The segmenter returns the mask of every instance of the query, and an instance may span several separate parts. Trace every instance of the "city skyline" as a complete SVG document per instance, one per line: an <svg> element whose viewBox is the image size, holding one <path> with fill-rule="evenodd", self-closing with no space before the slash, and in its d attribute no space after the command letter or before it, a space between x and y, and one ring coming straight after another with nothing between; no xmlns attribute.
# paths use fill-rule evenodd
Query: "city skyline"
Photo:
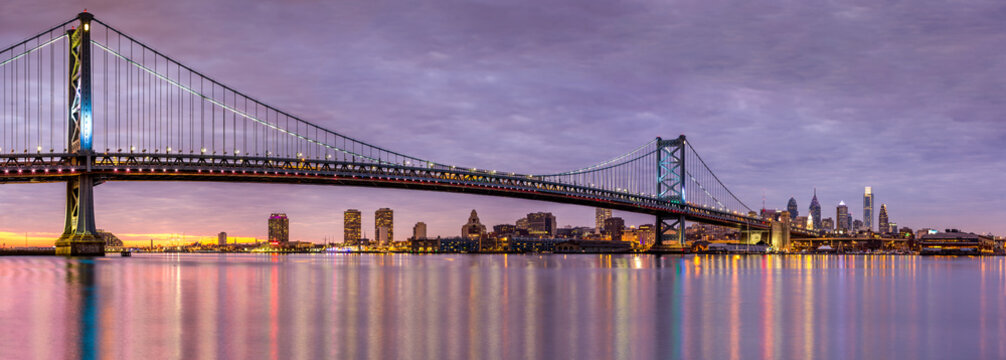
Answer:
<svg viewBox="0 0 1006 360"><path fill-rule="evenodd" d="M1006 112L1000 104L968 94L993 85L974 72L991 67L978 65L959 75L973 80L944 92L933 87L958 78L893 67L912 53L911 64L945 66L982 55L978 40L961 41L976 28L1002 27L977 4L944 14L944 9L925 4L909 11L909 18L937 13L943 37L931 38L917 32L898 33L896 20L884 17L889 8L834 5L823 10L797 5L790 9L746 8L753 13L776 12L798 29L812 20L843 31L830 32L826 40L850 42L849 54L869 54L873 48L851 24L870 24L890 49L849 70L821 58L845 55L808 46L809 34L766 49L744 47L746 43L763 44L762 25L735 9L727 9L737 22L720 24L727 33L737 32L744 41L734 42L703 30L709 25L686 21L689 15L708 16L716 4L680 7L674 16L662 5L617 5L585 11L568 3L532 17L533 4L494 7L429 5L398 15L370 16L369 8L314 3L282 10L271 4L239 8L240 14L230 14L226 5L183 1L172 4L93 6L90 10L119 28L194 67L281 108L338 131L401 151L453 163L523 172L544 172L589 164L619 154L656 136L672 137L682 133L709 155L707 159L747 205L755 208L758 195L765 192L772 208L785 208L785 200L794 196L804 212L812 188L816 187L825 213L841 200L855 205L865 184L874 187L878 203L888 204L898 226L948 228L1006 234L1004 200L993 179L1003 178L1006 167L992 144L1006 135L994 115ZM455 210L478 208L485 223L508 223L531 211L554 212L562 225L591 224L593 208L466 195L341 187L189 183L107 183L96 187L97 219L111 233L143 236L184 233L211 236L223 230L236 237L266 237L258 219L280 208L302 223L303 240L317 241L340 234L341 212L329 208L359 208L366 214L386 206L412 217L394 221L400 229L425 220L432 234L450 233L457 226ZM0 187L0 227L15 244L27 232L56 238L63 217L61 184L7 185ZM81 11L79 3L2 4L0 40L13 43L47 25ZM642 37L611 42L612 30L601 26L616 21L633 33L672 35L680 31L742 51L748 60L707 52L672 51L693 47L674 36ZM212 55L226 44L248 49L272 48L249 59ZM498 34L467 20L492 14L493 28L521 28L516 34ZM583 39L608 57L588 57L575 39ZM709 61L734 64L729 72L698 68ZM884 102L861 89L884 89L896 95ZM770 66L777 54L804 55L794 61ZM293 21L335 14L344 22ZM344 52L305 45L331 43L353 50ZM504 51L486 53L472 43L487 42ZM620 213L631 224L647 223L646 217ZM664 26L665 16L680 20L681 31ZM344 63L350 71L328 70L331 62ZM963 50L947 55L933 50L963 46ZM908 92L901 76L919 79ZM925 107L929 104L962 104L948 109ZM533 32L547 25L555 38ZM878 134L857 132L863 126L875 126ZM651 80L639 74L677 74ZM835 79L849 77L855 86L844 86ZM946 141L937 152L927 141ZM657 66L655 60L673 59L671 64ZM892 74L878 84L877 73ZM752 69L771 66L755 76ZM284 41L296 35L304 42ZM591 37L577 35L586 27ZM633 51L652 47L650 54Z"/></svg>

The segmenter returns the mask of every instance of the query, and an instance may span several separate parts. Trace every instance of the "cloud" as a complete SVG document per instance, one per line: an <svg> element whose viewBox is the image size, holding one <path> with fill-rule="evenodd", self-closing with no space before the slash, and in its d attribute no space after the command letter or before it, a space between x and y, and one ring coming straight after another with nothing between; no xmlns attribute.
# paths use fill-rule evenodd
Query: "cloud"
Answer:
<svg viewBox="0 0 1006 360"><path fill-rule="evenodd" d="M507 3L448 1L403 5L387 2L182 2L97 3L91 10L101 19L214 78L323 126L407 154L455 164L531 173L576 168L615 156L659 136L686 135L724 182L751 206L765 193L768 207L780 207L793 195L805 210L815 185L826 211L840 200L855 204L868 184L900 224L918 227L952 225L977 231L1005 232L1006 200L993 179L1006 178L1001 146L1006 137L1005 115L1006 25L1001 20L1006 8L998 1L893 3L766 1L583 2L579 1L512 1ZM426 220L432 234L452 235L475 207L488 223L511 222L528 212L549 209L561 213L559 223L590 225L591 209L534 202L461 195L372 189L189 183L109 184L98 188L99 219L104 227L130 233L186 232L212 234L227 228L244 236L263 237L265 214L285 210L304 225L295 231L314 241L341 234L341 210L357 206L367 214L384 205L396 208L396 238L415 221ZM61 190L44 185L1 186L0 228L12 230L58 228L61 221ZM79 11L77 2L41 2L0 4L0 39L9 44ZM13 207L39 211L31 220L17 223Z"/></svg>

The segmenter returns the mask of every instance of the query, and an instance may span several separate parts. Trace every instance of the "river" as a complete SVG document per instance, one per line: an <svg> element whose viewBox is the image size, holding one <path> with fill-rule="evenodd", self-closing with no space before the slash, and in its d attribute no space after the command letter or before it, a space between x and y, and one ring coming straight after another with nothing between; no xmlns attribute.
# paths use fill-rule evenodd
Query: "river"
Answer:
<svg viewBox="0 0 1006 360"><path fill-rule="evenodd" d="M57 257L0 257L0 359L116 358L355 359L905 359L1005 358L1006 346L1006 257L965 258L904 256L791 256L511 255L320 254L316 255L182 254L139 254L126 258L69 259Z"/></svg>

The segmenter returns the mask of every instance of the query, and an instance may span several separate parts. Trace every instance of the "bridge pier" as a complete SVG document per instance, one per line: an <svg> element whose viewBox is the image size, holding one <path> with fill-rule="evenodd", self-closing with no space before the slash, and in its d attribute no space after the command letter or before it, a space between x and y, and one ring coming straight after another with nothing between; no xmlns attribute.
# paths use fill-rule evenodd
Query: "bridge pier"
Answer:
<svg viewBox="0 0 1006 360"><path fill-rule="evenodd" d="M93 180L91 175L82 174L67 182L67 195L65 225L63 233L56 243L56 254L68 256L104 256L104 241L97 234L94 217L93 194Z"/></svg>

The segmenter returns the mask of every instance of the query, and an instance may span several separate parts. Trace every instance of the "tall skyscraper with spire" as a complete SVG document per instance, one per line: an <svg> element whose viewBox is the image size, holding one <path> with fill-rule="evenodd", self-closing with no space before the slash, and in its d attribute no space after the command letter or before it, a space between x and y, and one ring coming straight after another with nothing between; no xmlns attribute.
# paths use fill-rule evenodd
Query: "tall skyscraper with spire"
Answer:
<svg viewBox="0 0 1006 360"><path fill-rule="evenodd" d="M791 219L791 221L795 221L796 219L799 215L798 206L796 201L795 198L791 197L788 202L787 209L790 215Z"/></svg>
<svg viewBox="0 0 1006 360"><path fill-rule="evenodd" d="M821 216L821 206L818 200L816 193L816 189L815 187L813 197L809 208L812 219L813 226L813 230L818 230L822 229Z"/></svg>
<svg viewBox="0 0 1006 360"><path fill-rule="evenodd" d="M872 191L872 187L866 185L864 196L863 221L863 226L866 230L871 231L873 230L873 212L874 200Z"/></svg>

